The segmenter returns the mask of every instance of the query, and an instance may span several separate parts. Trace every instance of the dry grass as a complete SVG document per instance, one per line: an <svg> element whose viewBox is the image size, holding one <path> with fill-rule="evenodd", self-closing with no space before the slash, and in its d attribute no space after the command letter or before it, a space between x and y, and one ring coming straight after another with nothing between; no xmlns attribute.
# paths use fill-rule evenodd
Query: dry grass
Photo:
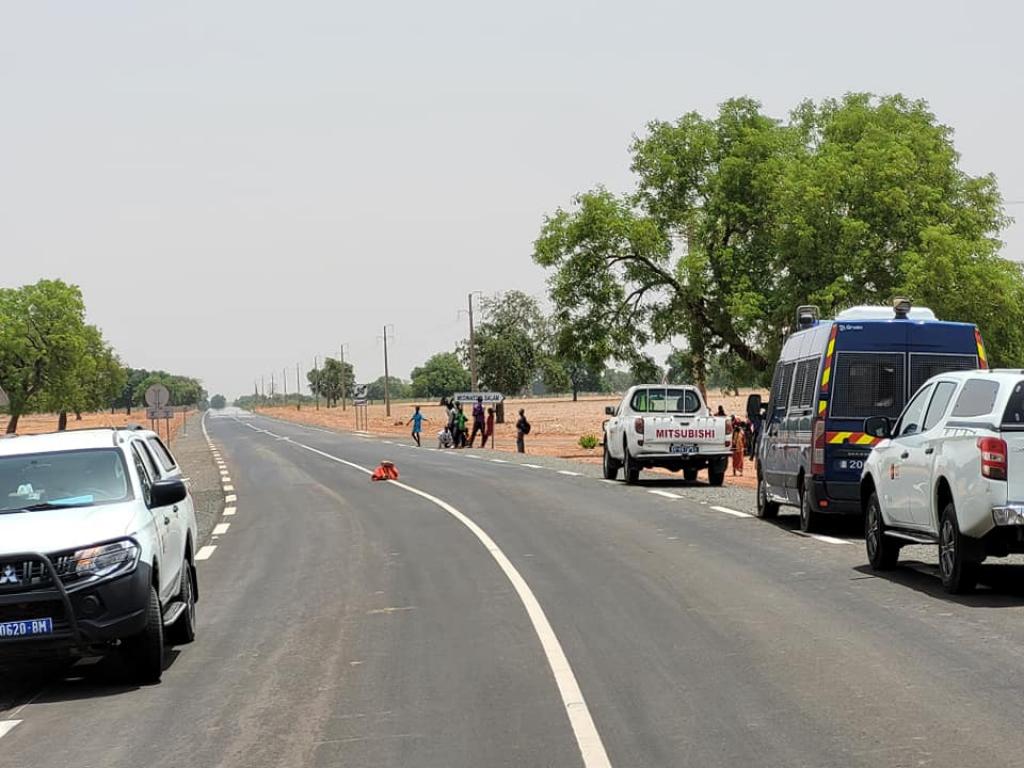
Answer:
<svg viewBox="0 0 1024 768"><path fill-rule="evenodd" d="M150 423L145 414L145 409L133 411L131 417L120 411L113 414L106 412L83 414L81 420L76 420L74 414L68 414L68 429L73 430L103 427L120 427L129 424L139 424L149 428ZM22 435L46 433L56 431L58 422L58 414L32 414L20 417L17 433ZM171 421L171 433L175 435L184 423L185 414L177 413ZM166 434L166 421L160 420L159 431L161 435ZM5 427L7 415L2 415Z"/></svg>

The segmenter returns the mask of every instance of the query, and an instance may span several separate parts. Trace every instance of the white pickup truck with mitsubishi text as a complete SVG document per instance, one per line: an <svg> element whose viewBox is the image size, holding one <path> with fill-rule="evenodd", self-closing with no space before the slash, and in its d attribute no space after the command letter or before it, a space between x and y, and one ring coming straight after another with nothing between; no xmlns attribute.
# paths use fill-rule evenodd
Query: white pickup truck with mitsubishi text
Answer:
<svg viewBox="0 0 1024 768"><path fill-rule="evenodd" d="M719 486L723 483L731 447L731 424L727 418L712 416L700 391L694 386L638 385L628 390L618 406L605 408L609 418L604 424L603 474L606 479L616 479L621 468L626 484L636 484L641 470L657 467L683 472L686 481L693 482L701 469L708 469L709 484Z"/></svg>

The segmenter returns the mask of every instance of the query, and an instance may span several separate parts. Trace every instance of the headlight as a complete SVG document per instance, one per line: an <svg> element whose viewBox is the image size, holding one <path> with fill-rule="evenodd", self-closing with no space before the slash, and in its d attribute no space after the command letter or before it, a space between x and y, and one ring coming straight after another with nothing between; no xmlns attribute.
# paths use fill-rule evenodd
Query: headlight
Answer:
<svg viewBox="0 0 1024 768"><path fill-rule="evenodd" d="M69 556L62 576L75 581L94 580L133 570L137 564L140 552L139 546L132 540L124 540L76 551Z"/></svg>

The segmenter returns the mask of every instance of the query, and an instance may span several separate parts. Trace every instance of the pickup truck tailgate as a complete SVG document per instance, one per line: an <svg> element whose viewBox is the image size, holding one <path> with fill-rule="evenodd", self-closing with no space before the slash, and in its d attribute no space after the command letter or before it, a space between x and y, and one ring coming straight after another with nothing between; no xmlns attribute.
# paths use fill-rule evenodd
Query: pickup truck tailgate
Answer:
<svg viewBox="0 0 1024 768"><path fill-rule="evenodd" d="M719 417L707 417L678 414L661 416L648 416L644 418L644 446L647 451L660 451L666 453L722 453L730 447L730 437L726 432L726 420Z"/></svg>

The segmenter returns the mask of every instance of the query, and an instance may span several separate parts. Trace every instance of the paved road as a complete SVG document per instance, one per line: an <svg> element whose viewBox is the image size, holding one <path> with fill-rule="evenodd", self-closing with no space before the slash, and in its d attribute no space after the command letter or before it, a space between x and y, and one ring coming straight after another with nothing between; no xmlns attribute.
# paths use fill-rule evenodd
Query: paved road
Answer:
<svg viewBox="0 0 1024 768"><path fill-rule="evenodd" d="M258 418L209 420L210 431L230 466L239 509L201 569L200 640L174 654L160 686L138 689L115 686L100 675L47 681L30 704L0 715L0 721L21 720L0 739L0 766L405 766L448 767L599 765L603 753L613 766L1024 766L1024 737L1018 724L1024 666L1022 569L989 569L996 588L955 600L942 594L930 565L906 566L883 580L865 570L862 544L800 537L788 529L717 509L712 488L708 505L674 497L670 480L632 489L550 469L495 462L485 453L418 450ZM538 636L536 619L499 563L505 557L540 605L569 666L551 665L551 639ZM373 467L385 455L397 461L404 483L451 505L448 509L407 489L370 482L358 467ZM578 682L581 699L565 707L565 679ZM576 738L589 720L599 736L597 744ZM494 540L490 552L466 521Z"/></svg>

